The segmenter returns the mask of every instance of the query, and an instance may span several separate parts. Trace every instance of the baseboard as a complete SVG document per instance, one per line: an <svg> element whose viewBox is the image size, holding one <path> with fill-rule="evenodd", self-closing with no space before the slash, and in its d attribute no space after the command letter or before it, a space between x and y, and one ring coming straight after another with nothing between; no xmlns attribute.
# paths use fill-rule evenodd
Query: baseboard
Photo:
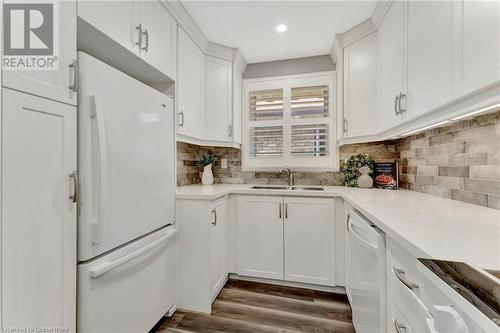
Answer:
<svg viewBox="0 0 500 333"><path fill-rule="evenodd" d="M243 276L233 273L229 273L229 279L239 280L246 281L254 282L271 284L290 287L295 287L314 290L346 294L345 287L341 286L334 286L336 287L316 285L303 283L286 281L261 278Z"/></svg>

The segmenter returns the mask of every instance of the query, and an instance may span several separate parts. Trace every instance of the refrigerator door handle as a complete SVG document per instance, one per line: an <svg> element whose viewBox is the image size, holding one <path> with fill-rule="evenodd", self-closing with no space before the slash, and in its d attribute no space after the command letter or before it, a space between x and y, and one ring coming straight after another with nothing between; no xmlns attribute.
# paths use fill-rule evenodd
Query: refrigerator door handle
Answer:
<svg viewBox="0 0 500 333"><path fill-rule="evenodd" d="M95 94L90 95L91 105L91 118L95 119L97 132L98 152L98 165L96 169L98 172L98 186L96 186L97 194L93 198L93 202L92 206L94 211L93 216L97 216L91 221L92 239L92 243L96 244L101 242L101 227L100 225L104 219L105 207L108 207L107 203L103 201L108 197L105 192L108 172L108 168L107 161L108 159L106 145L107 143L104 122L104 115L99 101L97 96Z"/></svg>
<svg viewBox="0 0 500 333"><path fill-rule="evenodd" d="M174 229L170 231L170 232L142 248L127 255L117 260L106 262L103 263L90 270L90 276L94 279L128 262L137 257L146 253L163 244L173 237L178 230Z"/></svg>

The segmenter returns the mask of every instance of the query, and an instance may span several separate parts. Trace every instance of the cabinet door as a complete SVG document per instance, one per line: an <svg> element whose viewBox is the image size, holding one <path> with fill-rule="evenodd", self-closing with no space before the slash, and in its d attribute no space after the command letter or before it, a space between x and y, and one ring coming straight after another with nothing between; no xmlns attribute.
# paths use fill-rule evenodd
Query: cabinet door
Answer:
<svg viewBox="0 0 500 333"><path fill-rule="evenodd" d="M283 259L283 197L255 196L240 196L238 199L238 263L239 267L238 271L239 275L265 278L278 279L282 280L284 278Z"/></svg>
<svg viewBox="0 0 500 333"><path fill-rule="evenodd" d="M241 131L242 123L242 85L243 75L237 66L233 64L233 102L232 100L233 108L233 114L231 124L232 133L231 134L232 141L235 143L241 144L242 140L242 129Z"/></svg>
<svg viewBox="0 0 500 333"><path fill-rule="evenodd" d="M191 137L201 139L203 138L203 84L204 86L203 76L204 56L202 52L180 26L178 29L178 73L177 80L178 90L179 134L185 135Z"/></svg>
<svg viewBox="0 0 500 333"><path fill-rule="evenodd" d="M334 199L314 198L300 198L284 197L284 218L285 280L290 281L333 286L335 273L335 212Z"/></svg>
<svg viewBox="0 0 500 333"><path fill-rule="evenodd" d="M74 191L74 178L69 177L76 168L76 108L71 106L7 89L3 89L2 132L2 261L2 325L6 327L57 327L66 328L71 332L75 332L76 314L76 205L70 197Z"/></svg>
<svg viewBox="0 0 500 333"><path fill-rule="evenodd" d="M230 135L230 127L232 107L232 62L210 56L205 56L205 88L204 93L205 99L204 118L205 122L204 135L205 140L222 141L229 141Z"/></svg>
<svg viewBox="0 0 500 333"><path fill-rule="evenodd" d="M453 6L453 98L457 98L485 87L500 81L500 1L476 1L454 0Z"/></svg>
<svg viewBox="0 0 500 333"><path fill-rule="evenodd" d="M211 223L212 227L211 238L211 277L212 297L216 296L223 286L226 280L227 274L227 264L226 266L227 258L227 239L226 235L227 215L227 205L225 199L223 199L212 206L210 210L212 217Z"/></svg>
<svg viewBox="0 0 500 333"><path fill-rule="evenodd" d="M55 48L57 59L57 70L4 70L3 85L10 88L74 105L77 105L77 93L69 87L74 84L75 76L74 67L69 67L76 59L76 1L62 1L58 2L58 7L57 16L53 19L58 22L58 27L55 26L57 34L55 36L58 40L58 52Z"/></svg>
<svg viewBox="0 0 500 333"><path fill-rule="evenodd" d="M406 120L414 118L431 111L451 100L452 53L452 1L408 1L408 14L407 71L408 88Z"/></svg>
<svg viewBox="0 0 500 333"><path fill-rule="evenodd" d="M137 28L139 24L139 2L129 1L78 1L78 16L97 29L127 49L139 55L139 47L138 43L140 30Z"/></svg>
<svg viewBox="0 0 500 333"><path fill-rule="evenodd" d="M141 19L140 21L144 29L143 38L141 49L141 57L154 67L174 80L176 78L174 72L175 68L176 42L176 22L173 17L169 14L159 1L140 1Z"/></svg>
<svg viewBox="0 0 500 333"><path fill-rule="evenodd" d="M377 69L378 65L378 46L377 33L375 32L348 46L344 50L344 103L343 108L345 121L344 136L349 138L354 137L377 134L377 93L378 73Z"/></svg>
<svg viewBox="0 0 500 333"><path fill-rule="evenodd" d="M404 3L400 1L394 1L390 8L378 30L379 44L379 125L380 132L398 125L402 117L396 115L395 106L396 96L403 91L404 46Z"/></svg>

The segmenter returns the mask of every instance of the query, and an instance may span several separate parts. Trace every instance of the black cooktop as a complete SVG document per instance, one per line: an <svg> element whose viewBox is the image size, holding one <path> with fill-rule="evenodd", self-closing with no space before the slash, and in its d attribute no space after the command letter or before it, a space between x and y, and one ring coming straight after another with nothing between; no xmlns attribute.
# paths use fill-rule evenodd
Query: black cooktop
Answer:
<svg viewBox="0 0 500 333"><path fill-rule="evenodd" d="M499 326L500 326L500 280L495 281L495 279L487 277L482 273L474 268L464 263L429 259L419 259L425 266L471 303Z"/></svg>

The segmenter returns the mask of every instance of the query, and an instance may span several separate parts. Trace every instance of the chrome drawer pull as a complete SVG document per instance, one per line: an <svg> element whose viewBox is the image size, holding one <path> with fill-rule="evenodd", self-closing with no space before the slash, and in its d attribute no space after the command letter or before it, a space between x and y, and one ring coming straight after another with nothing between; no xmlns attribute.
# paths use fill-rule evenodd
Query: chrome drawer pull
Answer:
<svg viewBox="0 0 500 333"><path fill-rule="evenodd" d="M402 333L406 332L406 326L402 323L399 322L395 319L393 319L393 323L396 331L398 333Z"/></svg>
<svg viewBox="0 0 500 333"><path fill-rule="evenodd" d="M217 213L216 209L213 209L212 212L214 215L214 219L212 223L213 226L216 226L217 222Z"/></svg>
<svg viewBox="0 0 500 333"><path fill-rule="evenodd" d="M405 277L405 272L404 270L393 267L393 271L397 278L407 287L411 290L413 290L419 288L418 284L408 281Z"/></svg>

